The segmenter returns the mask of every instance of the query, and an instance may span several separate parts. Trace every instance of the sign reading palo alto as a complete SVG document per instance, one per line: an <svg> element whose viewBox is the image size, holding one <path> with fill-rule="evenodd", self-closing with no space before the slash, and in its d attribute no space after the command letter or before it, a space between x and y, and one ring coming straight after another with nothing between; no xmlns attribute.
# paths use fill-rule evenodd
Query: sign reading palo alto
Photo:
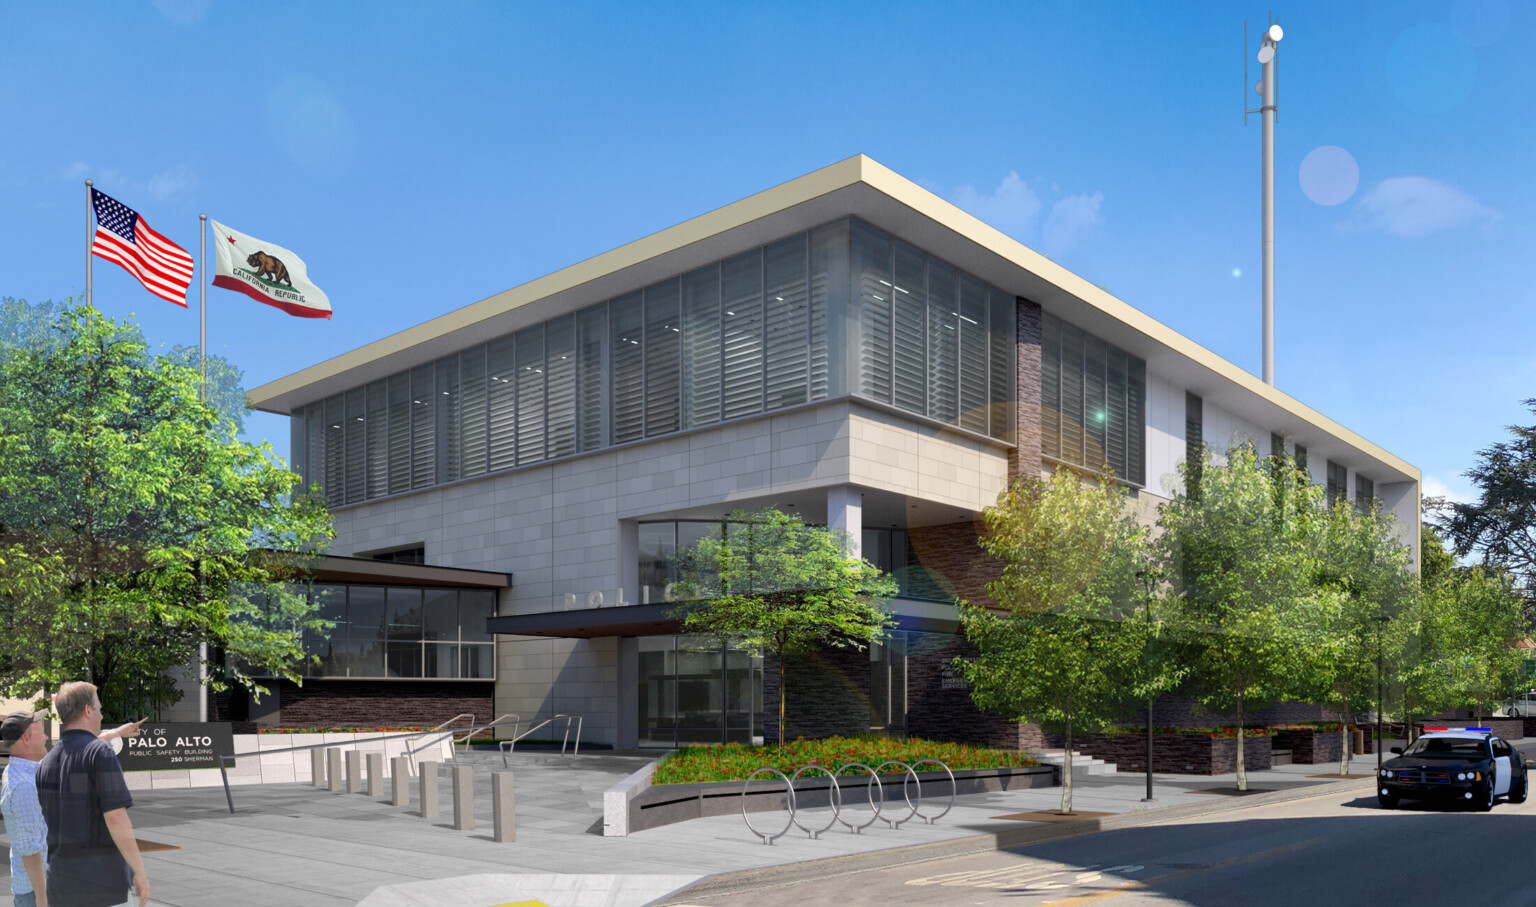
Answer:
<svg viewBox="0 0 1536 907"><path fill-rule="evenodd" d="M219 755L234 755L232 727L229 723L144 722L137 737L111 740L111 744L124 771L219 768Z"/></svg>
<svg viewBox="0 0 1536 907"><path fill-rule="evenodd" d="M236 231L216 221L211 221L214 231L216 251L216 273L213 286L237 291L296 316L330 319L331 309L327 295L308 280L306 263L291 251Z"/></svg>

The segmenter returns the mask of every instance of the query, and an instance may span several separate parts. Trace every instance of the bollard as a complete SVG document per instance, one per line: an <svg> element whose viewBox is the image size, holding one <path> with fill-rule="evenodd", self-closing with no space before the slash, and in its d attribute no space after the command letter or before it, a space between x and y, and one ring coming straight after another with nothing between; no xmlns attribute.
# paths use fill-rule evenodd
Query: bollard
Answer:
<svg viewBox="0 0 1536 907"><path fill-rule="evenodd" d="M335 747L326 749L327 761L327 767L328 789L333 792L339 792L344 791L342 761L342 751Z"/></svg>
<svg viewBox="0 0 1536 907"><path fill-rule="evenodd" d="M1359 728L1355 728L1352 732L1353 755L1365 755L1365 750L1364 731Z"/></svg>
<svg viewBox="0 0 1536 907"><path fill-rule="evenodd" d="M363 789L361 773L361 754L357 749L347 750L345 755L346 763L346 788L349 793L361 793Z"/></svg>
<svg viewBox="0 0 1536 907"><path fill-rule="evenodd" d="M434 760L423 760L418 763L419 787L422 817L430 819L439 817L438 763Z"/></svg>
<svg viewBox="0 0 1536 907"><path fill-rule="evenodd" d="M383 795L384 778L383 777L383 753L369 753L367 757L367 792L370 797L379 797Z"/></svg>
<svg viewBox="0 0 1536 907"><path fill-rule="evenodd" d="M391 785L392 789L391 803L395 806L408 806L410 797L409 790L409 758L404 756L397 756L392 759Z"/></svg>
<svg viewBox="0 0 1536 907"><path fill-rule="evenodd" d="M473 766L455 764L452 768L452 786L454 817L454 829L459 830L471 830L475 828L475 819L473 807Z"/></svg>
<svg viewBox="0 0 1536 907"><path fill-rule="evenodd" d="M315 788L322 788L327 785L324 749L318 747L311 750L311 759L312 783Z"/></svg>
<svg viewBox="0 0 1536 907"><path fill-rule="evenodd" d="M492 787L494 840L499 843L516 842L516 831L514 781L514 773L507 771L492 773Z"/></svg>

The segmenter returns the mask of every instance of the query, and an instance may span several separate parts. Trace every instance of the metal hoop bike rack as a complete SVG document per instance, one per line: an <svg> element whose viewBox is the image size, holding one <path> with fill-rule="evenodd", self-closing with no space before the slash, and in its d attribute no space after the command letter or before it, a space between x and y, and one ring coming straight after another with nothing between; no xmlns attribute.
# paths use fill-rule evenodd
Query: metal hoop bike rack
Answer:
<svg viewBox="0 0 1536 907"><path fill-rule="evenodd" d="M921 759L909 764L899 760L888 760L873 768L862 762L849 762L835 770L816 763L805 764L789 775L775 767L763 766L751 773L744 782L741 797L741 814L749 830L769 845L795 828L799 828L814 840L837 824L847 827L851 833L858 834L879 820L896 829L913 818L920 818L930 825L946 815L953 807L957 790L955 778L948 765L938 759ZM785 827L772 835L752 825L747 808L751 784L759 775L774 774L784 783L789 815ZM833 814L824 826L813 828L801 823L798 818L798 806L794 782L809 770L824 773L829 779L828 802ZM843 800L838 776L850 769L862 769L871 776L866 788L873 813L866 822L855 824L842 817ZM941 812L931 816L922 813L922 787L916 765L937 765L950 779L950 796L948 804ZM884 788L879 772L890 765L905 769L902 785L902 797L910 811L899 820L883 816ZM916 800L908 791L908 782L916 784Z"/></svg>

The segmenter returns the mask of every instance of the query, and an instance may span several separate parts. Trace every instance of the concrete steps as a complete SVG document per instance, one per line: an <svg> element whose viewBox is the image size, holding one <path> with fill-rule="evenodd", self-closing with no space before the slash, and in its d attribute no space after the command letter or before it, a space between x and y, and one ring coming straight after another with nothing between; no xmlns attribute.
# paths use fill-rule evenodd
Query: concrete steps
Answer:
<svg viewBox="0 0 1536 907"><path fill-rule="evenodd" d="M1072 755L1072 776L1076 779L1099 776L1116 773L1117 769L1115 764L1074 751ZM1066 760L1064 749L1053 749L1031 753L1041 764L1056 765L1064 765Z"/></svg>

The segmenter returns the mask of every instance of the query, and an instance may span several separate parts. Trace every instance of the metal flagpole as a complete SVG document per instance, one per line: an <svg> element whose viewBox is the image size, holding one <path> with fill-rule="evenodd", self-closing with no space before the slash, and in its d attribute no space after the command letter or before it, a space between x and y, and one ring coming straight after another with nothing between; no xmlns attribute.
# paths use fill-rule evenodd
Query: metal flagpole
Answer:
<svg viewBox="0 0 1536 907"><path fill-rule="evenodd" d="M200 214L200 251L199 272L200 294L200 362L202 397L203 402L207 402L206 375L206 229L207 214Z"/></svg>
<svg viewBox="0 0 1536 907"><path fill-rule="evenodd" d="M86 300L88 308L92 306L92 227L94 218L92 194L93 181L88 179L84 181L87 189L87 258L86 281Z"/></svg>

